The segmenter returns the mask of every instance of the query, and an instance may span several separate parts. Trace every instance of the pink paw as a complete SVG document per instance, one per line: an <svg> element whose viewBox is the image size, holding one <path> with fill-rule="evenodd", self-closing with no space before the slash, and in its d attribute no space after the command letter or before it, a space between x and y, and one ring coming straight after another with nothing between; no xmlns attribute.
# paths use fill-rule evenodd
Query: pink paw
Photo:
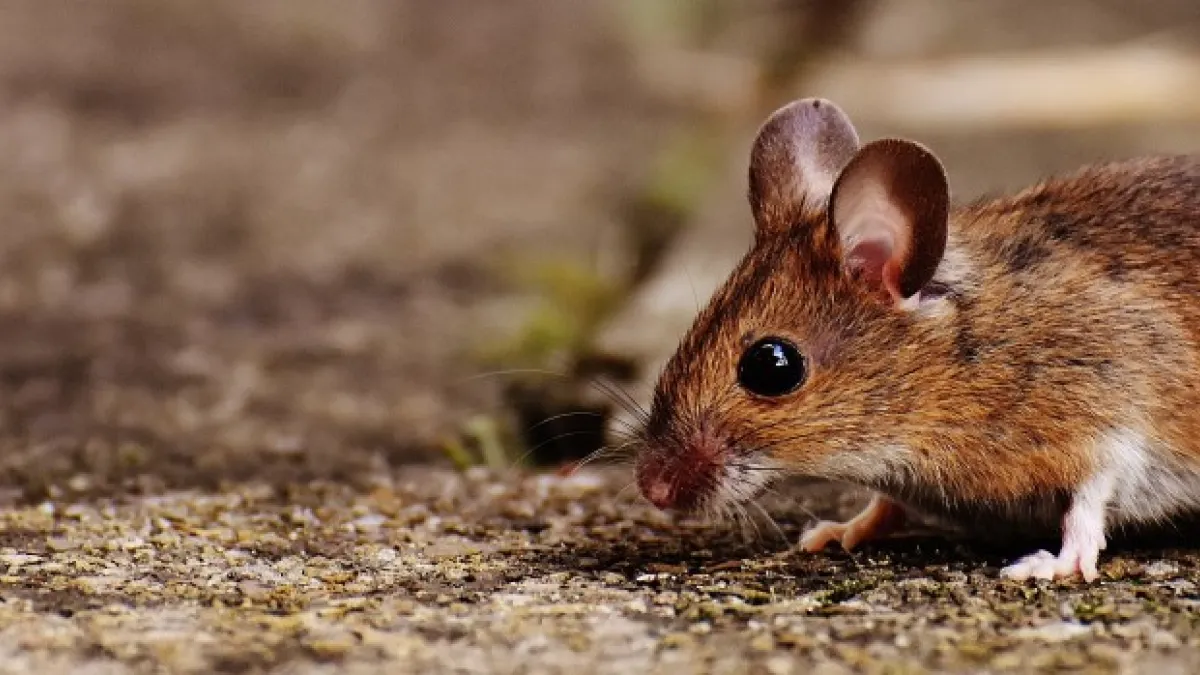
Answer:
<svg viewBox="0 0 1200 675"><path fill-rule="evenodd" d="M841 542L847 530L847 524L830 521L820 521L802 533L799 543L799 547L802 551L810 553L820 552L829 544L833 542Z"/></svg>
<svg viewBox="0 0 1200 675"><path fill-rule="evenodd" d="M830 542L838 541L845 551L849 551L865 541L884 537L903 526L906 516L903 507L881 495L875 494L862 512L846 522L820 521L805 531L800 538L799 547L802 551L811 553L822 551Z"/></svg>

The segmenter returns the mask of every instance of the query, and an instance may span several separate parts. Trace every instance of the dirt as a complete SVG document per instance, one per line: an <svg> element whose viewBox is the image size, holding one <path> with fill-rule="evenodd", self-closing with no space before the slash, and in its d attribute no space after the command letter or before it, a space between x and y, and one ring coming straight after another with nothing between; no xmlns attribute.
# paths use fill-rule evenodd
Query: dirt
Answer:
<svg viewBox="0 0 1200 675"><path fill-rule="evenodd" d="M32 669L197 672L598 672L1027 672L1031 671L1148 672L1151 665L1187 672L1200 664L1197 593L1200 564L1194 553L1171 548L1125 549L1106 556L1098 584L1000 581L997 568L1023 549L920 532L849 553L799 554L790 547L811 510L832 514L862 502L827 486L796 486L793 499L768 501L766 516L737 527L696 521L673 521L635 498L623 470L584 471L569 478L412 468L378 476L367 491L332 483L299 485L283 490L249 483L215 493L195 491L82 502L48 502L5 512L0 540L0 643L5 673Z"/></svg>

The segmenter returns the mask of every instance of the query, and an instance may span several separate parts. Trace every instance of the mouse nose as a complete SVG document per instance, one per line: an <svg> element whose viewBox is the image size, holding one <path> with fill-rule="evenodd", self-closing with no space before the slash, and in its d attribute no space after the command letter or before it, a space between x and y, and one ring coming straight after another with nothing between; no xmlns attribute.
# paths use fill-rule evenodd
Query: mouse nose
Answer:
<svg viewBox="0 0 1200 675"><path fill-rule="evenodd" d="M669 482L660 477L643 485L643 494L646 499L657 508L665 510L674 506L675 500L675 491Z"/></svg>
<svg viewBox="0 0 1200 675"><path fill-rule="evenodd" d="M638 467L636 476L640 492L645 499L659 509L667 510L675 507L678 500L679 491L675 472L670 470L663 458L655 457L643 458Z"/></svg>
<svg viewBox="0 0 1200 675"><path fill-rule="evenodd" d="M718 498L722 481L726 480L726 458L729 452L728 442L724 436L700 429L683 438L669 436L663 439L654 439L638 456L635 472L636 481L643 498L659 509L689 513L706 502Z"/></svg>

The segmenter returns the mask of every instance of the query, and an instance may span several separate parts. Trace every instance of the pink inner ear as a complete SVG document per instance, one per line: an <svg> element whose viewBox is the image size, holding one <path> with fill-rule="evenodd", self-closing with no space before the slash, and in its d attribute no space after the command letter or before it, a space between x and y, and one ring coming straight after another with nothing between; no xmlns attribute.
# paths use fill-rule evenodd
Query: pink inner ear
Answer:
<svg viewBox="0 0 1200 675"><path fill-rule="evenodd" d="M880 286L897 300L904 300L899 296L898 277L900 264L910 245L911 230L908 216L890 200L880 185L861 183L843 191L844 199L836 205L834 214L845 253L845 263L857 277L875 286Z"/></svg>
<svg viewBox="0 0 1200 675"><path fill-rule="evenodd" d="M848 271L863 279L878 282L870 289L882 294L902 308L910 308L920 298L920 289L932 279L945 253L949 206L948 188L944 171L935 157L920 144L896 139L883 139L864 146L843 170L836 181L830 199L829 220L840 241L840 251Z"/></svg>
<svg viewBox="0 0 1200 675"><path fill-rule="evenodd" d="M857 243L845 256L845 263L852 271L857 278L873 285L879 284L883 279L883 269L892 257L892 247L890 242L881 240L870 240Z"/></svg>

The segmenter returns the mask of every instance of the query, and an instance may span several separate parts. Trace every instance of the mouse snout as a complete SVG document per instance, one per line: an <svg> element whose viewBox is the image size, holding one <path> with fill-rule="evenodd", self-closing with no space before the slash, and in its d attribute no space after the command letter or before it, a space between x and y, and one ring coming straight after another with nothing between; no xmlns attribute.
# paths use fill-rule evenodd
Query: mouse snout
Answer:
<svg viewBox="0 0 1200 675"><path fill-rule="evenodd" d="M687 489L677 468L667 466L665 463L645 463L639 472L638 479L639 488L644 498L656 507L663 510L671 510L679 508L686 508L683 503L687 501Z"/></svg>
<svg viewBox="0 0 1200 675"><path fill-rule="evenodd" d="M679 457L654 457L643 460L638 466L637 481L641 492L644 498L659 509L687 511L702 503L715 488L717 467L706 462L689 462Z"/></svg>
<svg viewBox="0 0 1200 675"><path fill-rule="evenodd" d="M676 490L669 480L664 479L664 477L660 476L654 479L642 482L641 487L643 494L648 501L659 509L667 510L674 507Z"/></svg>

